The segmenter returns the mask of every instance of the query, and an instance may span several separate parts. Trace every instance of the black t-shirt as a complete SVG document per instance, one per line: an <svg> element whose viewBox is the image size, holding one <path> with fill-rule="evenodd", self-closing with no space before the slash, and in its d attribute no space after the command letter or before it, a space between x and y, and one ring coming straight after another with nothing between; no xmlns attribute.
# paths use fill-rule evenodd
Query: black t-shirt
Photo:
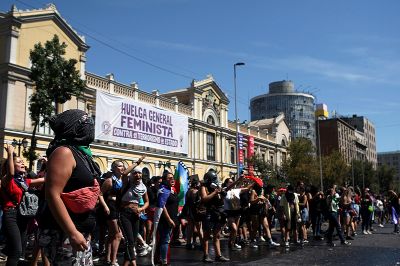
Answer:
<svg viewBox="0 0 400 266"><path fill-rule="evenodd" d="M147 192L149 200L149 207L152 208L156 207L157 201L157 195L158 189L153 183L149 188L148 186Z"/></svg>
<svg viewBox="0 0 400 266"><path fill-rule="evenodd" d="M179 202L178 195L174 193L171 192L171 193L168 198L165 206L171 219L173 220L176 225L178 221L178 208ZM169 224L163 215L161 215L160 221L160 225L161 223L165 224Z"/></svg>

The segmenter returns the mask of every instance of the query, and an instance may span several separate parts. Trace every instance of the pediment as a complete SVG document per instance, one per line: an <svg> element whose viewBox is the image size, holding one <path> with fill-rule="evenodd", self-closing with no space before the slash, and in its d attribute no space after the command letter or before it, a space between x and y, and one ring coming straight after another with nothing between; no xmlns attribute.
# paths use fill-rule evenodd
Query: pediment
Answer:
<svg viewBox="0 0 400 266"><path fill-rule="evenodd" d="M56 24L59 29L67 35L74 44L78 47L80 51L85 52L90 48L85 42L84 38L79 35L60 15L54 5L50 4L46 8L42 9L32 10L26 10L28 11L21 10L13 11L12 15L23 24L32 23L38 22L51 21Z"/></svg>
<svg viewBox="0 0 400 266"><path fill-rule="evenodd" d="M194 86L201 94L204 101L204 99L208 100L212 100L212 102L216 101L217 104L223 104L227 105L229 104L229 100L225 93L222 90L214 80L212 76L208 76L207 79L201 81L195 82L194 81Z"/></svg>

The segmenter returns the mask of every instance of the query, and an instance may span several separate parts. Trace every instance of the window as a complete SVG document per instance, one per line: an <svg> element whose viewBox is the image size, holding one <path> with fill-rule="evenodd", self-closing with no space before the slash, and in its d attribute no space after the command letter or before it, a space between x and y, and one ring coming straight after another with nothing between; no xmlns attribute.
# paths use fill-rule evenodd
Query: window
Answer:
<svg viewBox="0 0 400 266"><path fill-rule="evenodd" d="M230 157L231 155L230 160L231 164L235 164L235 156L236 158L235 153L235 149L236 148L232 147L230 149Z"/></svg>
<svg viewBox="0 0 400 266"><path fill-rule="evenodd" d="M212 116L208 116L207 121L207 123L211 125L215 125L215 121L213 117Z"/></svg>
<svg viewBox="0 0 400 266"><path fill-rule="evenodd" d="M148 168L144 167L142 170L142 179L145 184L150 180L150 173Z"/></svg>
<svg viewBox="0 0 400 266"><path fill-rule="evenodd" d="M207 160L215 161L215 135L213 133L207 132Z"/></svg>

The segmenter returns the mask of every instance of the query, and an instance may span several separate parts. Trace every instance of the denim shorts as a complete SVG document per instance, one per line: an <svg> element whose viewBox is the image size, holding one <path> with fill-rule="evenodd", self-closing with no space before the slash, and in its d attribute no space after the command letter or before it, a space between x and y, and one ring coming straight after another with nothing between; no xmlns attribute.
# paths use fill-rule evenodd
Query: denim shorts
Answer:
<svg viewBox="0 0 400 266"><path fill-rule="evenodd" d="M305 208L300 211L301 219L302 223L304 223L308 222L309 218L309 212L307 208Z"/></svg>

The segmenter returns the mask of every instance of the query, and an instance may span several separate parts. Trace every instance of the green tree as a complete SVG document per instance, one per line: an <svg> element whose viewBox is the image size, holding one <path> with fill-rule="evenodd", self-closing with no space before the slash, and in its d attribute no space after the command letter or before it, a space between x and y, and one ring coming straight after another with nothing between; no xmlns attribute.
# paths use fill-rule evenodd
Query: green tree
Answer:
<svg viewBox="0 0 400 266"><path fill-rule="evenodd" d="M62 104L69 100L74 96L79 96L85 88L85 83L80 77L79 71L75 67L77 60L64 58L65 50L67 46L65 43L61 43L57 35L54 35L53 39L46 42L44 46L40 43L34 45L34 49L30 51L30 59L32 64L31 69L30 78L35 84L35 89L29 100L29 105L30 117L32 121L33 129L31 140L31 145L24 155L29 161L29 169L31 170L33 165L33 161L37 159L36 148L36 133L38 126L44 126L52 115L57 112L57 104Z"/></svg>
<svg viewBox="0 0 400 266"><path fill-rule="evenodd" d="M248 159L248 163L254 166L255 172L259 174L265 184L271 184L277 186L283 186L287 181L284 175L282 175L280 169L275 165L267 161L262 157L257 155L255 155Z"/></svg>
<svg viewBox="0 0 400 266"><path fill-rule="evenodd" d="M298 181L303 181L309 184L319 186L319 170L316 158L315 148L310 140L305 138L298 138L291 142L288 148L289 158L283 164L282 168L282 172L287 178L290 183L294 184Z"/></svg>
<svg viewBox="0 0 400 266"><path fill-rule="evenodd" d="M396 181L395 178L396 173L395 169L386 165L383 165L378 167L377 171L377 175L379 183L379 188L381 193L384 193L390 190L398 191L399 187L399 183L397 179Z"/></svg>
<svg viewBox="0 0 400 266"><path fill-rule="evenodd" d="M371 188L374 192L378 192L379 190L379 182L375 171L371 162L366 161L362 160L353 160L353 169L355 185L356 186L360 187L362 189L367 187Z"/></svg>
<svg viewBox="0 0 400 266"><path fill-rule="evenodd" d="M340 152L338 151L333 151L331 154L322 158L322 163L324 188L329 188L334 184L339 185L343 185L350 184L349 177L349 172L350 168L344 160Z"/></svg>

